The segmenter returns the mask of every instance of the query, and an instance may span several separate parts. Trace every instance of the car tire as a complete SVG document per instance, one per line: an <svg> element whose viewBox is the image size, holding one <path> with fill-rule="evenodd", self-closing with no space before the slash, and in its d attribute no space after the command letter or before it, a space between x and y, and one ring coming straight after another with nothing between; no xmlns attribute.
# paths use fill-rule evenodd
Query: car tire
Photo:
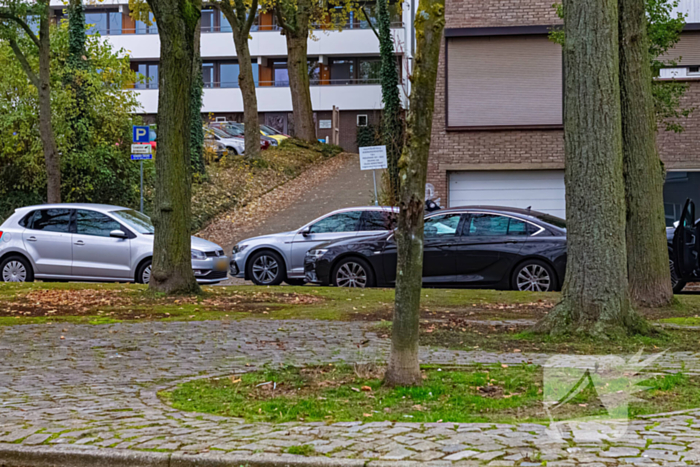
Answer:
<svg viewBox="0 0 700 467"><path fill-rule="evenodd" d="M279 285L286 280L286 271L284 262L281 256L275 251L265 250L254 253L247 262L246 267L246 275L255 285L272 286Z"/></svg>
<svg viewBox="0 0 700 467"><path fill-rule="evenodd" d="M511 285L514 290L519 291L551 292L557 290L557 280L556 275L552 267L543 261L535 260L527 260L515 266L511 278Z"/></svg>
<svg viewBox="0 0 700 467"><path fill-rule="evenodd" d="M235 156L239 155L235 148L231 147L227 147L228 155Z"/></svg>
<svg viewBox="0 0 700 467"><path fill-rule="evenodd" d="M136 275L136 279L135 277L137 283L146 284L150 282L151 273L152 269L152 260L147 260L140 265L138 269Z"/></svg>
<svg viewBox="0 0 700 467"><path fill-rule="evenodd" d="M294 279L288 278L284 280L285 283L291 286L302 286L306 284L306 280L304 279Z"/></svg>
<svg viewBox="0 0 700 467"><path fill-rule="evenodd" d="M374 274L371 267L367 261L361 258L352 256L344 258L335 265L331 278L333 285L337 287L360 288L373 287L375 284Z"/></svg>
<svg viewBox="0 0 700 467"><path fill-rule="evenodd" d="M32 267L29 261L24 257L17 255L6 257L0 264L0 279L3 282L34 282L34 275Z"/></svg>
<svg viewBox="0 0 700 467"><path fill-rule="evenodd" d="M675 266L673 259L669 258L669 264L670 268L671 280L673 291L674 294L678 294L683 290L687 283L687 282L680 279L676 271ZM670 257L673 253L669 251Z"/></svg>

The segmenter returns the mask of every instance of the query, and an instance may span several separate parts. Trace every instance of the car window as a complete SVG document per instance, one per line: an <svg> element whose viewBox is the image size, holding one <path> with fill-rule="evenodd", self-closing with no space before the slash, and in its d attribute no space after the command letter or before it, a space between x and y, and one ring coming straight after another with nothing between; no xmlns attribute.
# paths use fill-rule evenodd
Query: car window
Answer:
<svg viewBox="0 0 700 467"><path fill-rule="evenodd" d="M358 230L359 226L359 221L363 211L350 211L331 215L317 222L310 227L310 232L315 234L320 233L353 232Z"/></svg>
<svg viewBox="0 0 700 467"><path fill-rule="evenodd" d="M364 214L362 230L365 231L380 231L393 230L396 226L396 213L388 210L386 211L366 211Z"/></svg>
<svg viewBox="0 0 700 467"><path fill-rule="evenodd" d="M465 230L467 235L474 236L527 236L534 232L533 227L527 222L509 217L489 214L474 214L469 218L468 228Z"/></svg>
<svg viewBox="0 0 700 467"><path fill-rule="evenodd" d="M457 229L459 225L461 214L457 213L438 215L425 219L424 230L424 237L428 238L452 236L456 235Z"/></svg>
<svg viewBox="0 0 700 467"><path fill-rule="evenodd" d="M33 216L27 221L27 229L46 231L47 232L69 232L71 213L71 209L42 209L34 212Z"/></svg>
<svg viewBox="0 0 700 467"><path fill-rule="evenodd" d="M117 217L140 234L154 234L154 227L149 217L138 211L125 209L123 210L111 211L111 214Z"/></svg>
<svg viewBox="0 0 700 467"><path fill-rule="evenodd" d="M88 235L104 237L109 237L110 232L114 230L122 230L121 224L115 220L99 212L86 210L78 210L76 217L76 233L82 235Z"/></svg>

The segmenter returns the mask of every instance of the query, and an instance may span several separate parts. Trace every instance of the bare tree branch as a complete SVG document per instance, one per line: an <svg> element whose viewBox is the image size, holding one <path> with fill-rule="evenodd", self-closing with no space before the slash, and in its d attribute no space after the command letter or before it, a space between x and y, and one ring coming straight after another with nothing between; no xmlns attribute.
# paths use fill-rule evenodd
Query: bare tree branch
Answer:
<svg viewBox="0 0 700 467"><path fill-rule="evenodd" d="M256 18L258 13L258 0L252 0L252 3L250 7L250 11L246 20L245 25L245 33L249 33Z"/></svg>
<svg viewBox="0 0 700 467"><path fill-rule="evenodd" d="M379 41L380 38L378 32L372 23L368 14L365 9L364 4L361 8L361 10L367 21L370 27Z"/></svg>
<svg viewBox="0 0 700 467"><path fill-rule="evenodd" d="M281 27L287 31L291 33L295 33L295 28L291 26L288 22L285 21L282 15L280 8L279 3L276 3L273 9L279 25Z"/></svg>

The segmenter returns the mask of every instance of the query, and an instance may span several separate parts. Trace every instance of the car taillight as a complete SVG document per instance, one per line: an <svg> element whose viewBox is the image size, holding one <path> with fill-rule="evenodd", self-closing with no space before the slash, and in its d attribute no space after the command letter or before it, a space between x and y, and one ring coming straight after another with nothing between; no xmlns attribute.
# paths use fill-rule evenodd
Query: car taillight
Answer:
<svg viewBox="0 0 700 467"><path fill-rule="evenodd" d="M0 231L0 240L2 237L3 233L4 232Z"/></svg>

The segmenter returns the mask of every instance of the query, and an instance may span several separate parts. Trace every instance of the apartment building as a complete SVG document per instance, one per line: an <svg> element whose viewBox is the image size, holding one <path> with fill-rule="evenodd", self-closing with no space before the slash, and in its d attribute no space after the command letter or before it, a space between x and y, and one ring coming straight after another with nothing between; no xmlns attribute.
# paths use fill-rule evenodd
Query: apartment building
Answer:
<svg viewBox="0 0 700 467"><path fill-rule="evenodd" d="M564 217L566 212L564 178L563 104L563 63L561 47L547 39L551 26L561 24L550 0L494 0L487 2L467 0L446 0L446 26L439 67L428 181L446 206L472 205L476 204L527 207ZM668 173L664 192L668 224L678 219L680 209L687 196L700 202L700 3L696 0L681 0L677 8L689 16L680 42L668 57L677 60L678 66L663 70L660 79L675 79L689 84L682 106L699 109L684 123L685 131L679 134L660 131L658 139L659 151Z"/></svg>
<svg viewBox="0 0 700 467"><path fill-rule="evenodd" d="M308 44L309 69L311 84L311 94L318 139L324 139L331 136L331 114L334 106L339 109L340 144L348 151L356 150L356 128L378 122L382 106L382 95L379 80L379 49L378 40L364 16L351 15L342 31L314 30ZM86 22L118 49L123 48L131 58L133 69L142 75L144 82L135 84L133 90L137 95L142 107L141 112L150 120L157 114L158 93L158 75L160 43L156 24L151 25L131 19L127 0L106 0L86 7ZM238 87L238 63L230 26L222 13L215 8L202 11L201 36L201 54L203 61L204 92L202 113L204 119L225 118L232 121L243 121L243 106L241 93ZM251 32L250 47L256 84L260 122L274 127L284 133L294 134L291 96L288 79L286 42L271 13L261 13ZM405 76L407 54L406 45L410 46L409 31L404 24L402 7L410 13L408 2L403 7L397 3L391 5L393 34L397 48L397 65ZM65 5L59 0L52 0L52 6L57 16L62 16ZM371 18L373 1L368 6Z"/></svg>

